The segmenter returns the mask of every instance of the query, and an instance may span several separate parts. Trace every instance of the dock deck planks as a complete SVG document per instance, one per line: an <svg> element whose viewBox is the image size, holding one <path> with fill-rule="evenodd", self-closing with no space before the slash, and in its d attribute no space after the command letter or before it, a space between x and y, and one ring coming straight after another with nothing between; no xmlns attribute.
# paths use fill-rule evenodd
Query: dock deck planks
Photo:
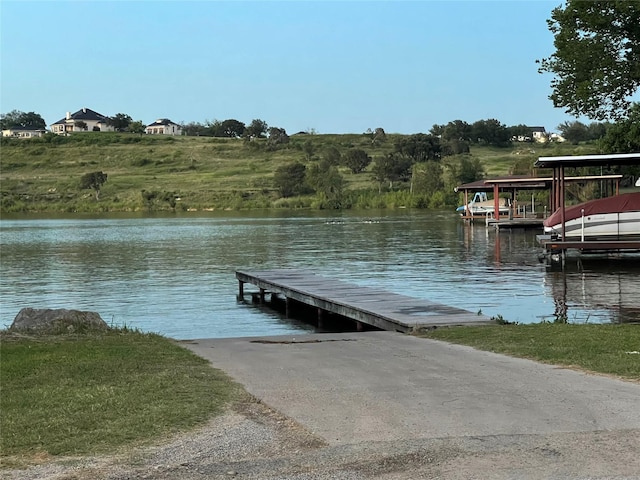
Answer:
<svg viewBox="0 0 640 480"><path fill-rule="evenodd" d="M240 284L240 295L243 296L243 287L245 283L257 286L263 294L267 292L283 295L286 299L290 299L316 307L321 311L337 314L381 329L404 332L440 326L469 325L479 325L493 323L488 317L455 307L444 305L375 288L360 286L318 275L308 271L287 269L252 272L244 271L236 271L236 277Z"/></svg>

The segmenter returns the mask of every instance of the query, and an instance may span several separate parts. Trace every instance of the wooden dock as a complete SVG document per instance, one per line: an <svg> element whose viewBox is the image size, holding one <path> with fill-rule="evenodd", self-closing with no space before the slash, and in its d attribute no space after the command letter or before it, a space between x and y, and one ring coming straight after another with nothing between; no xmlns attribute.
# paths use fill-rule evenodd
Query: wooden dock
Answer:
<svg viewBox="0 0 640 480"><path fill-rule="evenodd" d="M502 218L498 220L492 218L487 221L487 225L493 226L497 229L543 229L543 218L532 218L518 217L513 219L506 218Z"/></svg>
<svg viewBox="0 0 640 480"><path fill-rule="evenodd" d="M236 271L236 277L239 282L239 298L245 299L244 284L252 284L259 288L257 295L261 303L265 302L266 295L282 295L286 304L287 317L291 302L297 302L316 308L319 327L327 313L354 320L359 330L368 325L381 329L406 333L416 330L441 326L470 325L479 325L493 323L488 317L455 307L435 303L374 288L360 286L299 270L270 270L256 272Z"/></svg>
<svg viewBox="0 0 640 480"><path fill-rule="evenodd" d="M553 239L548 235L538 235L537 238L540 244L544 247L546 251L552 253L563 252L569 249L575 249L583 252L602 253L636 253L640 252L640 239L618 240L588 240L584 241L578 240L568 240L562 241L557 239Z"/></svg>

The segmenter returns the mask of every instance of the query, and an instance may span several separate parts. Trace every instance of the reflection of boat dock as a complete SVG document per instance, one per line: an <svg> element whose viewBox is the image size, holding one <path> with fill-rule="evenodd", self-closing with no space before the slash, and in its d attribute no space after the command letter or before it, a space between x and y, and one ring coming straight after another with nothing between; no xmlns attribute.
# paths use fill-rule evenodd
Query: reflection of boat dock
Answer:
<svg viewBox="0 0 640 480"><path fill-rule="evenodd" d="M288 317L292 309L302 306L311 307L319 328L323 328L325 322L334 320L340 323L355 323L356 330L363 330L368 326L390 331L410 332L417 329L441 326L466 325L477 325L491 323L488 317L458 308L414 298L370 287L365 287L317 275L307 271L293 270L268 270L270 271L252 272L235 271L239 284L239 298L244 299L244 284L248 283L259 287L259 292L251 295L260 303L265 303L268 294L271 304L283 303Z"/></svg>
<svg viewBox="0 0 640 480"><path fill-rule="evenodd" d="M493 218L486 221L489 226L493 226L498 229L514 229L523 228L542 229L544 219L540 218L531 218L519 217L510 219L506 218L497 220Z"/></svg>

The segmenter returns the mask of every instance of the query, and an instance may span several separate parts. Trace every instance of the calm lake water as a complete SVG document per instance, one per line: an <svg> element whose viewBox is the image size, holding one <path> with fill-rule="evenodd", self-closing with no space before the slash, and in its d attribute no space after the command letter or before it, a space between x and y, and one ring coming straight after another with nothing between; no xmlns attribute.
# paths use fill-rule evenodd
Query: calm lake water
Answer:
<svg viewBox="0 0 640 480"><path fill-rule="evenodd" d="M533 232L487 230L484 225L464 225L454 212L412 211L375 213L260 213L183 216L32 219L0 220L1 281L0 286L0 327L7 327L21 308L69 308L97 311L107 323L131 326L181 339L286 334L312 328L289 320L275 313L237 302L236 269L260 269L283 268L304 269L360 285L376 287L522 323L553 321L559 313L573 323L637 321L640 317L640 263L611 259L570 262L566 271L552 271L539 261L540 251Z"/></svg>

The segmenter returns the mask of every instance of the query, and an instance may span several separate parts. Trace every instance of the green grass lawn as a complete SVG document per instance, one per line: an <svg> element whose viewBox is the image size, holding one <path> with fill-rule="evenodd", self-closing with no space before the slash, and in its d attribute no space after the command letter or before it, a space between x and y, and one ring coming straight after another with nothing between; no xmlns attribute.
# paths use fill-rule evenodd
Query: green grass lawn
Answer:
<svg viewBox="0 0 640 480"><path fill-rule="evenodd" d="M565 324L542 324L528 325L505 325L470 327L441 328L425 332L421 336L470 346L483 350L536 360L541 362L578 368L593 372L617 376L627 379L640 381L640 354L628 353L640 351L640 325L628 324L579 325Z"/></svg>
<svg viewBox="0 0 640 480"><path fill-rule="evenodd" d="M0 177L0 212L5 213L46 212L82 212L93 213L119 211L173 210L167 202L157 201L152 205L145 204L141 191L174 192L180 199L175 210L238 209L265 208L293 205L311 207L314 201L313 194L294 200L280 199L273 182L274 171L292 161L313 165L329 147L336 148L343 154L351 148L364 149L374 160L394 151L396 142L404 136L389 134L384 142L373 144L369 136L362 134L292 135L289 145L277 150L266 149L266 140L246 143L241 139L226 138L141 136L133 134L99 133L88 132L75 135L61 142L46 143L40 140L5 141L2 146ZM594 145L528 144L501 148L475 145L471 147L471 159L478 159L489 176L504 175L517 170L530 169L538 156L596 152ZM355 174L342 165L339 170L344 179L346 192L369 192L376 197L379 185L373 178L370 165L363 173ZM93 190L80 190L80 179L84 174L96 171L107 172L108 179L101 189L100 200L96 201ZM447 157L441 162L454 168L461 160L456 157ZM398 202L380 197L380 204L392 207ZM393 189L409 190L409 185L396 182ZM304 151L310 143L313 152L310 157ZM447 185L446 192L453 191L453 186Z"/></svg>
<svg viewBox="0 0 640 480"><path fill-rule="evenodd" d="M144 443L194 426L221 412L229 403L241 399L245 391L220 371L213 368L206 361L162 336L117 330L105 334L61 335L42 337L13 336L2 332L0 383L1 387L0 414L0 449L4 465L18 465L54 455L80 455L116 451L121 447Z"/></svg>
<svg viewBox="0 0 640 480"><path fill-rule="evenodd" d="M36 337L0 333L0 447L2 467L22 466L65 455L77 456L118 452L123 448L152 442L203 423L235 402L247 401L249 397L244 390L223 373L211 367L208 362L164 337L124 329L105 333L71 334ZM640 325L598 325L536 324L441 328L425 332L424 337L469 345L479 349L640 381L640 354L628 353L640 350Z"/></svg>

